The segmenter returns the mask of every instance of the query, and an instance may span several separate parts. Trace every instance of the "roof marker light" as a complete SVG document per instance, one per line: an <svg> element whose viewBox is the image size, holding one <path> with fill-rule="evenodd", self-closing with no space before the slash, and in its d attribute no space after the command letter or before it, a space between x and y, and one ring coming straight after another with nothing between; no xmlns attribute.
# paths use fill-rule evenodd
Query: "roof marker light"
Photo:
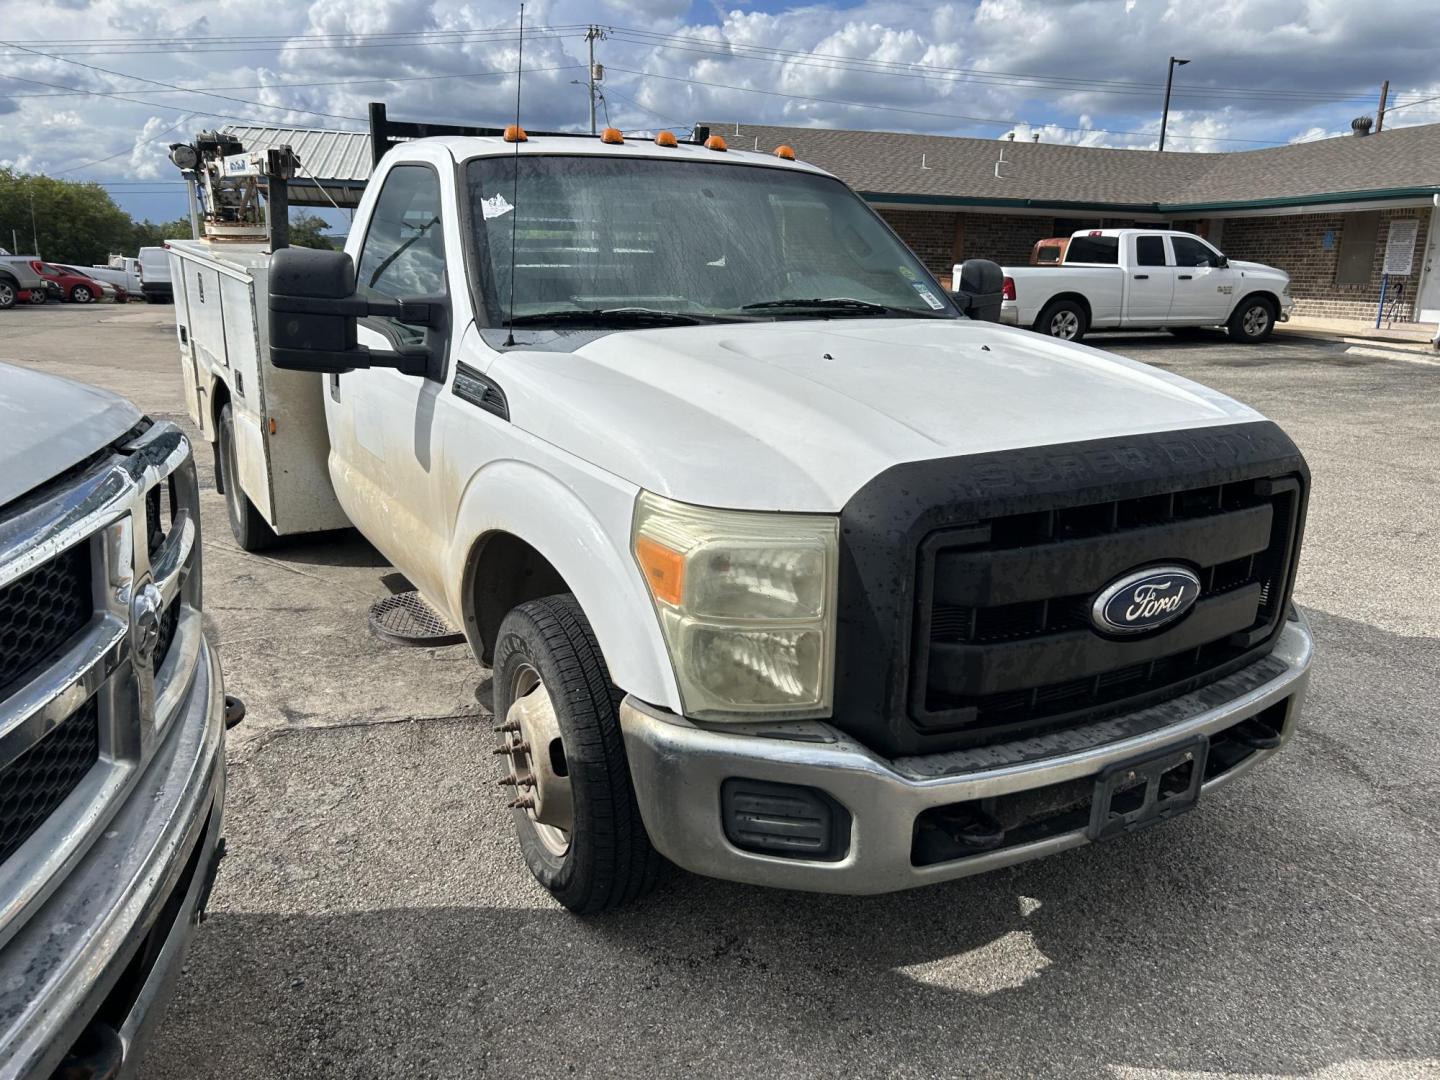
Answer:
<svg viewBox="0 0 1440 1080"><path fill-rule="evenodd" d="M511 124L506 127L504 131L504 141L510 143L528 142L528 136L522 127L517 124Z"/></svg>
<svg viewBox="0 0 1440 1080"><path fill-rule="evenodd" d="M606 127L601 134L601 139L602 143L611 144L623 144L624 140L622 132L618 129L613 127Z"/></svg>
<svg viewBox="0 0 1440 1080"><path fill-rule="evenodd" d="M657 133L654 140L657 145L663 147L677 147L678 141L674 133L667 130L662 130Z"/></svg>
<svg viewBox="0 0 1440 1080"><path fill-rule="evenodd" d="M729 149L724 138L718 135L711 135L705 140L704 144L705 148L715 151L723 152Z"/></svg>
<svg viewBox="0 0 1440 1080"><path fill-rule="evenodd" d="M774 149L774 155L785 160L794 161L796 157L794 149L790 145L783 144Z"/></svg>

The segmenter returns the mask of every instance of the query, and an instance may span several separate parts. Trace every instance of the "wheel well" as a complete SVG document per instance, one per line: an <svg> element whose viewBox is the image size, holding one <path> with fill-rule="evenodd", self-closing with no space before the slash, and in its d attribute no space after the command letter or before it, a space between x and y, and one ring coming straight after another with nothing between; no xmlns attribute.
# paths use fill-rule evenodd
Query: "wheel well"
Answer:
<svg viewBox="0 0 1440 1080"><path fill-rule="evenodd" d="M216 378L212 394L211 409L212 431L215 437L211 443L214 459L214 475L216 491L221 494L225 494L222 469L219 431L220 415L223 408L231 400L228 385L222 380Z"/></svg>
<svg viewBox="0 0 1440 1080"><path fill-rule="evenodd" d="M1278 314L1280 310L1279 298L1271 292L1264 290L1259 290L1247 294L1240 299L1232 309L1231 317L1249 301L1256 298L1260 298L1269 302L1274 313Z"/></svg>
<svg viewBox="0 0 1440 1080"><path fill-rule="evenodd" d="M1060 301L1069 301L1075 303L1084 311L1087 323L1091 321L1092 311L1088 300L1083 294L1075 293L1063 293L1051 297L1041 309L1041 314L1052 305Z"/></svg>
<svg viewBox="0 0 1440 1080"><path fill-rule="evenodd" d="M563 577L541 553L525 541L509 533L494 532L480 538L473 548L467 568L463 594L467 607L464 613L467 633L478 646L481 660L487 664L492 662L500 623L514 607L525 601L572 591Z"/></svg>

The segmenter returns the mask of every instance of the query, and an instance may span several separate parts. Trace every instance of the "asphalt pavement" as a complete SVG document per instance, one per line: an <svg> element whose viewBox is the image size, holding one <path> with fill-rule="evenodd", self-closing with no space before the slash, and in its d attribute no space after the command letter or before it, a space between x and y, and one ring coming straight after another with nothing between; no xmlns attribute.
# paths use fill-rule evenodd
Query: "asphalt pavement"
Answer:
<svg viewBox="0 0 1440 1080"><path fill-rule="evenodd" d="M1291 747L1164 828L978 878L875 899L781 893L672 874L654 896L627 912L582 921L561 910L531 881L513 841L488 746L487 675L462 649L404 649L371 639L364 618L392 569L354 533L337 533L250 557L235 549L214 490L203 501L206 618L231 690L247 699L249 718L231 734L228 851L210 907L142 1074L153 1078L576 1076L667 1077L952 1076L1405 1078L1440 1075L1440 817L1434 773L1440 758L1440 486L1436 479L1440 367L1351 355L1333 343L1289 336L1261 348L1157 335L1096 337L1092 342L1214 386L1260 408L1290 431L1310 460L1315 485L1297 594L1319 641L1307 710ZM117 389L154 415L183 418L170 308L108 306L0 311L0 356Z"/></svg>

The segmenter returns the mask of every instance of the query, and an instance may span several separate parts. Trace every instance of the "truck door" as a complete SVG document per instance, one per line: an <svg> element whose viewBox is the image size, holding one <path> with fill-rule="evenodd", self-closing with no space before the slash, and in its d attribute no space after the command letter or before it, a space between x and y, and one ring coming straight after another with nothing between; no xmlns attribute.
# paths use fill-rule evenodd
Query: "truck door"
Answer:
<svg viewBox="0 0 1440 1080"><path fill-rule="evenodd" d="M1175 323L1216 324L1225 322L1239 297L1235 294L1238 272L1218 265L1222 260L1218 252L1197 238L1185 235L1173 235L1168 238L1172 248L1175 270L1175 286L1171 309L1170 321Z"/></svg>
<svg viewBox="0 0 1440 1080"><path fill-rule="evenodd" d="M436 568L443 562L436 555L447 520L437 503L440 438L435 414L442 383L385 368L370 368L347 373L328 383L327 392L337 399L349 422L334 427L344 433L333 448L351 472L351 493L345 508L357 525L422 592L443 596L441 583L424 580L424 567ZM444 249L442 184L438 171L428 164L404 163L386 172L357 261L357 289L390 297L449 296ZM424 341L424 329L389 318L361 319L357 341L373 349L387 350Z"/></svg>
<svg viewBox="0 0 1440 1080"><path fill-rule="evenodd" d="M1175 269L1167 263L1167 254L1163 234L1136 234L1128 239L1132 248L1127 252L1128 272L1129 277L1125 293L1125 324L1137 326L1162 326L1170 314L1175 283Z"/></svg>

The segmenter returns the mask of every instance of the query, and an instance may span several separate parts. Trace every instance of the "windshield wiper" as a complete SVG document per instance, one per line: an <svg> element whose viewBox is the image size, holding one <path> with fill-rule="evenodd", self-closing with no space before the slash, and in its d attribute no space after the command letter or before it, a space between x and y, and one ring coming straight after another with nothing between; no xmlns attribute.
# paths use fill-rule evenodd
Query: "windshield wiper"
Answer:
<svg viewBox="0 0 1440 1080"><path fill-rule="evenodd" d="M518 326L581 324L611 326L665 326L698 325L715 319L687 313L637 307L625 308L581 310L577 309L566 309L515 316L507 325Z"/></svg>
<svg viewBox="0 0 1440 1080"><path fill-rule="evenodd" d="M829 312L847 312L857 314L877 314L919 318L930 318L936 315L914 310L869 302L851 298L835 297L835 298L785 299L761 302L744 305L741 310L767 310L771 309L818 310Z"/></svg>

